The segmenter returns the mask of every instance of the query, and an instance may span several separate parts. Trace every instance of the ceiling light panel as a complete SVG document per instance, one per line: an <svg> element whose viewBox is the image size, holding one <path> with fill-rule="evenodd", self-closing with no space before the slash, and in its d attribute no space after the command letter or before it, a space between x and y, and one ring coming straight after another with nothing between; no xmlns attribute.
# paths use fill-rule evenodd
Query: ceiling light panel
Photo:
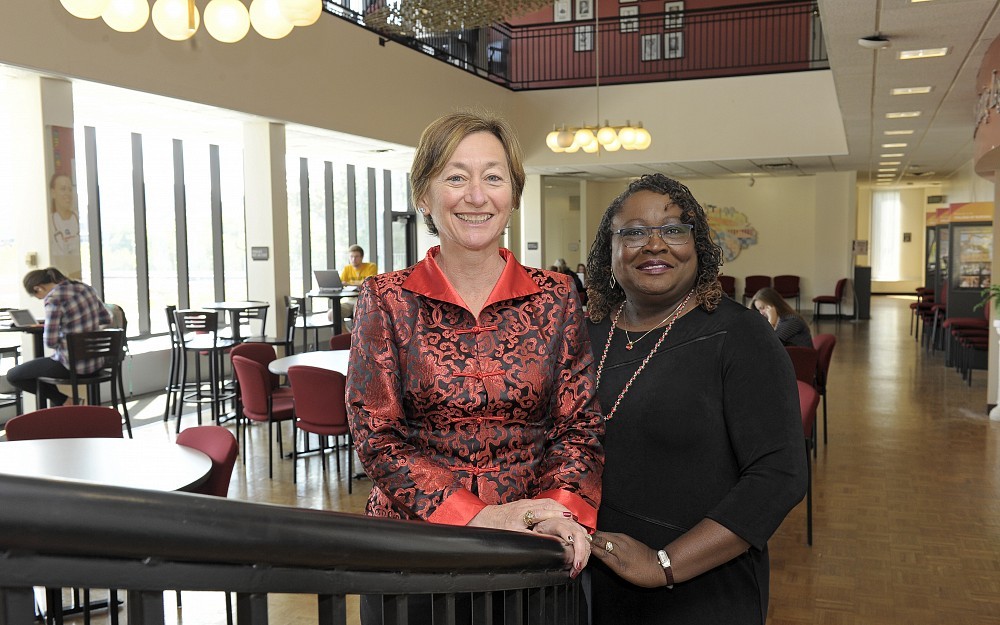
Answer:
<svg viewBox="0 0 1000 625"><path fill-rule="evenodd" d="M917 118L921 115L921 111L905 111L901 112L896 112L888 113L884 116L888 119Z"/></svg>
<svg viewBox="0 0 1000 625"><path fill-rule="evenodd" d="M911 135L915 132L912 130L886 130L883 134L890 136L896 136Z"/></svg>
<svg viewBox="0 0 1000 625"><path fill-rule="evenodd" d="M930 58L940 57L945 56L948 52L948 47L943 48L932 48L900 51L898 58L901 60L908 60Z"/></svg>
<svg viewBox="0 0 1000 625"><path fill-rule="evenodd" d="M883 148L903 148L908 146L908 144L906 143L884 143L880 146Z"/></svg>
<svg viewBox="0 0 1000 625"><path fill-rule="evenodd" d="M900 158L904 156L904 154L902 153L888 153L884 154L881 154L880 157L883 158Z"/></svg>
<svg viewBox="0 0 1000 625"><path fill-rule="evenodd" d="M881 166L886 166L899 165L902 163L899 161L880 161L879 164Z"/></svg>
<svg viewBox="0 0 1000 625"><path fill-rule="evenodd" d="M906 95L922 94L931 93L932 87L930 86L921 86L917 87L909 87L893 88L891 92L893 96Z"/></svg>

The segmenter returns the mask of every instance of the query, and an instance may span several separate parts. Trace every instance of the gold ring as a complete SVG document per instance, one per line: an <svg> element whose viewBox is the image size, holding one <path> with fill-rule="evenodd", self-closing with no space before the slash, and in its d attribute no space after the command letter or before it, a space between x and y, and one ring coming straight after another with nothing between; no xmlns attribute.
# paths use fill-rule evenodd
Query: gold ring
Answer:
<svg viewBox="0 0 1000 625"><path fill-rule="evenodd" d="M523 521L526 527L532 527L536 522L535 517L533 511L529 510L523 515Z"/></svg>
<svg viewBox="0 0 1000 625"><path fill-rule="evenodd" d="M613 543L611 541L607 541L605 545L605 549L607 553L611 553L613 551L614 547Z"/></svg>

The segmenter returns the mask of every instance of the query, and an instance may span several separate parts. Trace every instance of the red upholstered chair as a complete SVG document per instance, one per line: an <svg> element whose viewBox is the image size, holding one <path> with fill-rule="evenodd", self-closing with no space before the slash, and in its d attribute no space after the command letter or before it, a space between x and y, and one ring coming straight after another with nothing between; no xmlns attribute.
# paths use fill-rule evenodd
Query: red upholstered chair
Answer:
<svg viewBox="0 0 1000 625"><path fill-rule="evenodd" d="M841 317L841 303L847 283L847 278L837 281L834 295L821 295L813 298L814 308L814 320L819 318L820 308L822 304L827 304L834 305L836 309L836 319L839 321Z"/></svg>
<svg viewBox="0 0 1000 625"><path fill-rule="evenodd" d="M807 495L807 543L812 546L812 487L811 464L809 460L810 449L813 445L815 438L815 429L816 413L819 400L819 394L810 384L797 380L799 395L800 410L806 449L808 478Z"/></svg>
<svg viewBox="0 0 1000 625"><path fill-rule="evenodd" d="M113 408L102 406L73 405L43 409L12 418L6 423L6 433L8 441L66 438L123 438L121 413Z"/></svg>
<svg viewBox="0 0 1000 625"><path fill-rule="evenodd" d="M756 275L752 275L745 278L745 286L742 298L742 302L745 306L748 299L752 299L754 296L760 289L772 286L772 281L770 276Z"/></svg>
<svg viewBox="0 0 1000 625"><path fill-rule="evenodd" d="M206 481L193 491L199 494L227 498L233 470L238 453L238 442L235 436L224 427L210 425L187 428L178 435L175 443L201 451L212 459L212 468ZM226 592L226 603L227 623L232 624L232 615L231 594ZM181 607L181 593L177 590L177 607Z"/></svg>
<svg viewBox="0 0 1000 625"><path fill-rule="evenodd" d="M827 394L830 364L832 359L832 355L837 339L835 335L826 333L813 336L813 343L818 355L816 383L815 386L817 390L822 398L823 412L824 445L826 445L828 436L827 411Z"/></svg>
<svg viewBox="0 0 1000 625"><path fill-rule="evenodd" d="M991 315L989 302L983 308L983 315L979 317L951 317L942 321L942 329L950 338L946 355L947 362L955 367L967 381L970 386L977 353L988 351L990 336Z"/></svg>
<svg viewBox="0 0 1000 625"><path fill-rule="evenodd" d="M916 301L910 304L911 318L910 333L914 335L915 322L918 315L917 312L922 303L926 300L933 302L935 294L935 290L925 287L918 287L915 291L917 299ZM919 327L917 331L919 335Z"/></svg>
<svg viewBox="0 0 1000 625"><path fill-rule="evenodd" d="M348 333L344 333L331 336L329 344L331 350L349 350L351 347L352 334Z"/></svg>
<svg viewBox="0 0 1000 625"><path fill-rule="evenodd" d="M242 356L234 355L232 359L233 367L238 381L243 415L246 419L268 424L268 444L269 478L273 478L273 449L272 440L273 423L278 423L277 437L279 448L279 455L283 454L280 422L293 419L293 401L289 395L274 393L272 376L265 365ZM243 458L246 458L246 439L248 435L245 431L243 440L244 448Z"/></svg>
<svg viewBox="0 0 1000 625"><path fill-rule="evenodd" d="M720 284L725 295L735 300L736 290L736 284L734 276L720 275L719 280Z"/></svg>
<svg viewBox="0 0 1000 625"><path fill-rule="evenodd" d="M783 298L787 300L794 297L796 301L795 309L798 311L800 307L800 277L795 275L779 275L774 277L773 283L773 287Z"/></svg>
<svg viewBox="0 0 1000 625"><path fill-rule="evenodd" d="M812 386L818 390L817 382L819 374L819 354L817 349L798 346L786 346L786 350L792 362L795 372L797 381L803 382ZM816 442L814 437L812 448L815 457L816 452ZM813 436L817 435L813 430Z"/></svg>
<svg viewBox="0 0 1000 625"><path fill-rule="evenodd" d="M293 475L297 474L297 430L301 430L319 435L321 442L321 454L326 451L328 437L348 436L348 493L352 493L353 465L353 444L347 419L345 393L346 377L341 373L327 369L309 366L293 366L287 371L294 395L295 415L294 423L293 454L296 464ZM337 467L340 472L339 454L337 455ZM322 469L326 470L326 462L324 457ZM339 445L334 445L335 452Z"/></svg>

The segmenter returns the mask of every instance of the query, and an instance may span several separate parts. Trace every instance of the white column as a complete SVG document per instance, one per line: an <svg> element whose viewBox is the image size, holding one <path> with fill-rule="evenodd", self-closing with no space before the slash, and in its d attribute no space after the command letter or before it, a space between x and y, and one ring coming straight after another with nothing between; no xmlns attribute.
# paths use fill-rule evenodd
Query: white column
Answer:
<svg viewBox="0 0 1000 625"><path fill-rule="evenodd" d="M273 314L268 315L267 334L276 336L277 328L285 328L285 296L290 294L290 276L285 141L285 129L284 124L254 121L244 124L244 165L248 295L249 299L271 302ZM267 260L253 260L253 248L267 248Z"/></svg>
<svg viewBox="0 0 1000 625"><path fill-rule="evenodd" d="M541 268L548 267L544 262L544 202L542 178L540 175L527 175L522 198L520 213L520 227L521 249L516 251L519 261L526 266Z"/></svg>

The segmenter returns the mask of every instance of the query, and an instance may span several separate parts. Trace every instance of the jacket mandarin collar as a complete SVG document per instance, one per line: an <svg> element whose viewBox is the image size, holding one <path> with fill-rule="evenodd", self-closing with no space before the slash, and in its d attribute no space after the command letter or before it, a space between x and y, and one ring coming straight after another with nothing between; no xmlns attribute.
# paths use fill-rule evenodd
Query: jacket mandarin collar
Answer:
<svg viewBox="0 0 1000 625"><path fill-rule="evenodd" d="M467 309L465 303L450 283L435 260L440 252L440 246L435 246L429 249L423 262L418 263L402 284L402 288L426 297L453 304ZM500 248L499 253L506 263L504 270L485 304L483 309L498 302L534 294L541 290L524 268L516 259L511 251L505 248Z"/></svg>

